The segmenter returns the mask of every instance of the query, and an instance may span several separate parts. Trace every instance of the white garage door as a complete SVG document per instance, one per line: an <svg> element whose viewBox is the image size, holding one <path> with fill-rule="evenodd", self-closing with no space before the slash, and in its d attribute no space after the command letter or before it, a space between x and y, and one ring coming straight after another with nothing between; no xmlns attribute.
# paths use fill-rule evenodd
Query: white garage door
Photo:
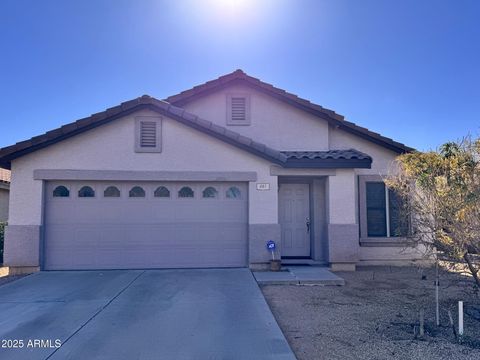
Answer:
<svg viewBox="0 0 480 360"><path fill-rule="evenodd" d="M247 185L243 183L190 183L120 182L65 181L47 183L46 189L45 230L45 270L66 269L117 269L150 268L212 267L242 267L247 265Z"/></svg>

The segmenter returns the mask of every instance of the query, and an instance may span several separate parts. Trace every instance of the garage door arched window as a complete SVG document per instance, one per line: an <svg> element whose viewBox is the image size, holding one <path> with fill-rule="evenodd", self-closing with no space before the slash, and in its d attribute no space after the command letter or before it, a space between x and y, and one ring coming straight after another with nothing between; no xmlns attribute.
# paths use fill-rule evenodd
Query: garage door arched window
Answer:
<svg viewBox="0 0 480 360"><path fill-rule="evenodd" d="M78 197L95 197L95 193L93 189L89 186L83 186L78 192Z"/></svg>
<svg viewBox="0 0 480 360"><path fill-rule="evenodd" d="M226 197L230 199L240 199L241 197L241 190L234 186L232 187L230 187L226 192Z"/></svg>
<svg viewBox="0 0 480 360"><path fill-rule="evenodd" d="M218 197L218 191L213 187L208 187L204 189L202 195L203 193L203 198L214 198Z"/></svg>
<svg viewBox="0 0 480 360"><path fill-rule="evenodd" d="M53 197L69 197L69 191L67 187L60 185L61 186L57 186L53 191Z"/></svg>
<svg viewBox="0 0 480 360"><path fill-rule="evenodd" d="M165 198L169 198L170 196L170 191L165 186L161 186L157 188L154 193L154 197Z"/></svg>
<svg viewBox="0 0 480 360"><path fill-rule="evenodd" d="M178 195L179 198L193 198L194 196L194 192L191 188L186 186L187 187L183 187L179 190Z"/></svg>
<svg viewBox="0 0 480 360"><path fill-rule="evenodd" d="M145 192L143 188L139 186L134 186L129 192L129 197L145 197Z"/></svg>
<svg viewBox="0 0 480 360"><path fill-rule="evenodd" d="M108 186L104 191L104 197L120 197L120 191L117 187L113 186Z"/></svg>

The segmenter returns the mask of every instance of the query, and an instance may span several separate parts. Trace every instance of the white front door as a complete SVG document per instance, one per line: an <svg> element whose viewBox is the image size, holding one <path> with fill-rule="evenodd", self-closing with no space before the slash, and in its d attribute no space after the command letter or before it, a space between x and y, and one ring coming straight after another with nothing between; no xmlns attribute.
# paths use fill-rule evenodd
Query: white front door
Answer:
<svg viewBox="0 0 480 360"><path fill-rule="evenodd" d="M310 257L310 209L309 188L309 184L280 184L279 197L279 220L281 227L281 257Z"/></svg>

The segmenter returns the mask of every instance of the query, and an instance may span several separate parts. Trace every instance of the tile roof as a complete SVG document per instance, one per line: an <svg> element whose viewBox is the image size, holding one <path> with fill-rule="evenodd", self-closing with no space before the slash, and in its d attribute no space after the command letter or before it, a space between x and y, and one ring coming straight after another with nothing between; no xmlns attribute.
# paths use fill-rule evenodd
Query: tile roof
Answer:
<svg viewBox="0 0 480 360"><path fill-rule="evenodd" d="M129 114L142 109L150 109L221 140L232 145L272 162L286 167L290 167L290 162L286 154L223 127L201 118L180 108L163 101L144 95L144 96L125 102L119 105L68 124L43 134L7 147L0 149L0 167L10 168L11 160L71 137ZM334 167L328 160L323 162L311 162L311 164L303 164L307 167ZM357 163L338 158L334 160L339 160L344 167L356 167ZM360 167L367 167L366 163L362 163ZM295 162L294 167L298 167L299 163Z"/></svg>
<svg viewBox="0 0 480 360"><path fill-rule="evenodd" d="M350 149L346 150L311 151L281 151L286 156L289 167L303 167L304 164L309 164L309 167L315 167L315 164L323 164L323 168L332 167L342 167L346 168L350 167L363 168L370 168L372 160L371 156L354 149ZM327 165L331 163L331 167Z"/></svg>
<svg viewBox="0 0 480 360"><path fill-rule="evenodd" d="M10 183L11 179L11 172L8 170L0 168L0 182L6 183Z"/></svg>
<svg viewBox="0 0 480 360"><path fill-rule="evenodd" d="M357 150L353 149L349 149L347 150L339 150L317 151L282 151L282 153L286 155L288 159L345 159L347 160L354 159L363 160L368 159L372 160L370 156Z"/></svg>
<svg viewBox="0 0 480 360"><path fill-rule="evenodd" d="M169 103L179 106L182 106L192 100L215 91L226 86L237 83L249 85L278 99L317 116L327 121L333 126L354 134L398 153L402 153L414 151L414 149L377 133L346 120L343 116L338 114L333 111L311 102L298 96L248 75L239 69L231 73L222 76L218 78L171 96L165 99Z"/></svg>

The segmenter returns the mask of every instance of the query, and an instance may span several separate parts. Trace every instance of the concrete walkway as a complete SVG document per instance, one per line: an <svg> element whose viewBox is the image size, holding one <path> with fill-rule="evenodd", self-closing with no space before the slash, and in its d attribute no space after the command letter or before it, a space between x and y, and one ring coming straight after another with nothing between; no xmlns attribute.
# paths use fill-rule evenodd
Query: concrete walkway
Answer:
<svg viewBox="0 0 480 360"><path fill-rule="evenodd" d="M320 285L330 285L341 286L345 285L344 279L334 274L324 267L308 266L291 266L284 268L279 272L261 271L253 273L258 283L264 285L299 285L303 284Z"/></svg>
<svg viewBox="0 0 480 360"><path fill-rule="evenodd" d="M0 287L0 339L22 340L22 348L0 348L0 360L42 359L134 359L138 360L185 359L268 359L294 360L295 358L249 269L211 269L207 270L158 270L41 272L4 285ZM35 345L34 340L43 340Z"/></svg>

